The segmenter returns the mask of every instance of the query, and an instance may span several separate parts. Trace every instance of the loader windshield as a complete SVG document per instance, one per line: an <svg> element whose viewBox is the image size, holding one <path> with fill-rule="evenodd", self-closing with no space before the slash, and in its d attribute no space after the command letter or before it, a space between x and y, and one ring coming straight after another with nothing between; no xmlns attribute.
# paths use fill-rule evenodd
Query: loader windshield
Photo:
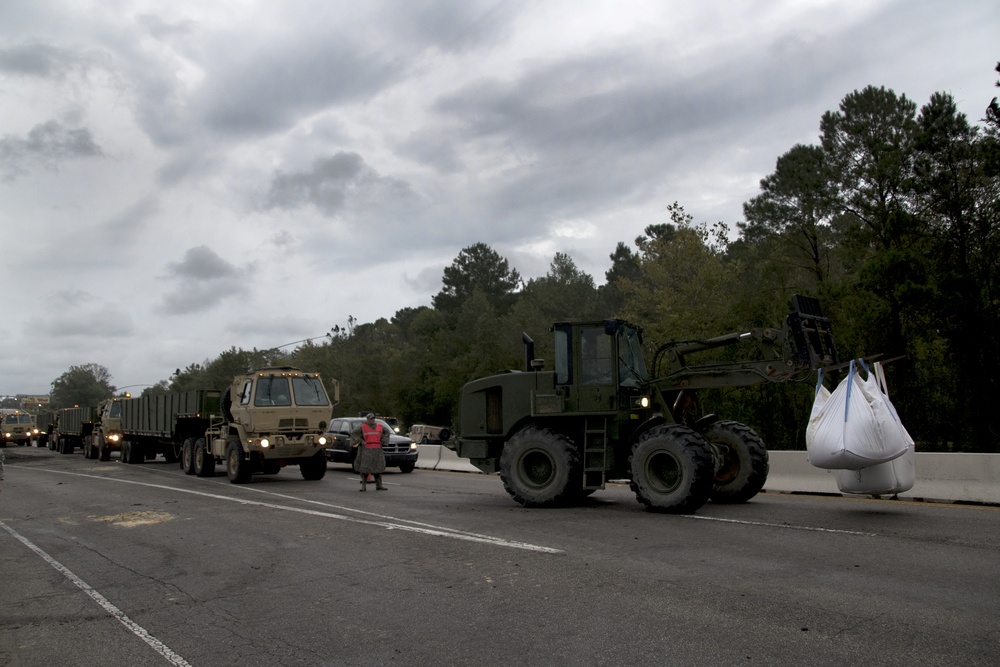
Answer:
<svg viewBox="0 0 1000 667"><path fill-rule="evenodd" d="M644 357L639 332L629 326L623 326L619 332L618 338L619 385L626 387L637 387L648 380L648 374L644 361Z"/></svg>

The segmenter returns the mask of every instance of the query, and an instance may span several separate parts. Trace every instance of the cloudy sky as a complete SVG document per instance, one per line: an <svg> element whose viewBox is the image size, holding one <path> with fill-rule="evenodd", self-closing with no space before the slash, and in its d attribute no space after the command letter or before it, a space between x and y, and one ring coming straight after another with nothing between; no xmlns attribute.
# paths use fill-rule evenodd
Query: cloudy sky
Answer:
<svg viewBox="0 0 1000 667"><path fill-rule="evenodd" d="M0 0L0 314L0 394L47 394L52 381L73 365L102 363L119 387L151 384L231 347L268 348L323 334L352 315L363 323L431 302L446 267L465 246L484 241L510 260L525 278L544 275L555 252L566 252L600 284L617 241L631 242L648 224L668 221L665 208L676 200L699 222L735 222L779 156L797 143L818 143L819 119L850 93L868 85L885 86L923 105L934 91L950 92L971 120L977 121L993 95L1000 50L1000 4L994 0L751 1L597 0L230 0Z"/></svg>

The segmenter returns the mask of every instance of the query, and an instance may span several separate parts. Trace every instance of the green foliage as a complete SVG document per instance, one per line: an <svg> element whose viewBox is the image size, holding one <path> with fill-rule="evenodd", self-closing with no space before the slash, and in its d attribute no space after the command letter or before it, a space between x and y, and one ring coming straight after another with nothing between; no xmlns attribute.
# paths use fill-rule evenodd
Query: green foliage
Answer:
<svg viewBox="0 0 1000 667"><path fill-rule="evenodd" d="M55 410L77 406L88 407L96 407L100 401L111 397L115 391L115 387L111 383L112 376L107 368L99 364L89 363L78 366L73 366L51 383L50 402L51 409Z"/></svg>

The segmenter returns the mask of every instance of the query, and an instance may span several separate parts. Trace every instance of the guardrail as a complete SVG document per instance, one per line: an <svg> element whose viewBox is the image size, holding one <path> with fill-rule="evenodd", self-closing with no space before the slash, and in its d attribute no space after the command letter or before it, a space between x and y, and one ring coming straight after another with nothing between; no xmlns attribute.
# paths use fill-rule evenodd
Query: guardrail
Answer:
<svg viewBox="0 0 1000 667"><path fill-rule="evenodd" d="M901 499L946 502L960 502L1000 504L1000 454L917 453L916 458L916 481L913 488L897 495ZM769 451L770 472L764 490L770 492L833 494L842 495L837 486L835 471L816 468L809 464L806 451ZM467 472L480 472L466 459L459 458L455 452L442 445L418 445L419 455L417 467L425 469Z"/></svg>

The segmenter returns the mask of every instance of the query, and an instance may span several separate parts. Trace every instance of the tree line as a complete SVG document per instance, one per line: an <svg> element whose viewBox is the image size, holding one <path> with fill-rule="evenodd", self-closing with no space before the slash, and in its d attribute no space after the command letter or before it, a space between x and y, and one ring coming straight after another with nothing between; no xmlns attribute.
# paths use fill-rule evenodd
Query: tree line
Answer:
<svg viewBox="0 0 1000 667"><path fill-rule="evenodd" d="M885 87L870 86L847 95L836 110L822 115L818 144L794 146L778 158L773 172L760 181L760 193L742 206L745 220L735 225L696 223L678 202L667 208L668 220L652 222L632 243L618 242L600 286L565 253L556 253L545 276L526 279L489 245L480 242L464 248L443 273L442 287L427 307L401 309L389 318L334 326L320 342L307 341L292 351L227 349L214 359L188 365L146 392L225 387L235 374L270 365L293 365L338 380L341 393L338 415L371 410L396 416L404 423L454 424L460 387L471 379L523 366L522 331L536 341L536 357L552 359L551 324L557 321L621 317L642 326L649 350L671 340L708 337L782 323L795 293L816 296L831 319L841 359L878 355L886 361L892 400L921 451L1000 451L1000 414L991 409L1000 369L1000 108L995 97L978 122L970 122L947 93L935 93L923 107ZM809 383L711 391L701 401L709 411L753 425L771 449L802 449L815 386ZM106 396L115 390L105 369L92 365L73 368L53 383L52 403L66 404L72 379L88 369L103 380L94 390Z"/></svg>

